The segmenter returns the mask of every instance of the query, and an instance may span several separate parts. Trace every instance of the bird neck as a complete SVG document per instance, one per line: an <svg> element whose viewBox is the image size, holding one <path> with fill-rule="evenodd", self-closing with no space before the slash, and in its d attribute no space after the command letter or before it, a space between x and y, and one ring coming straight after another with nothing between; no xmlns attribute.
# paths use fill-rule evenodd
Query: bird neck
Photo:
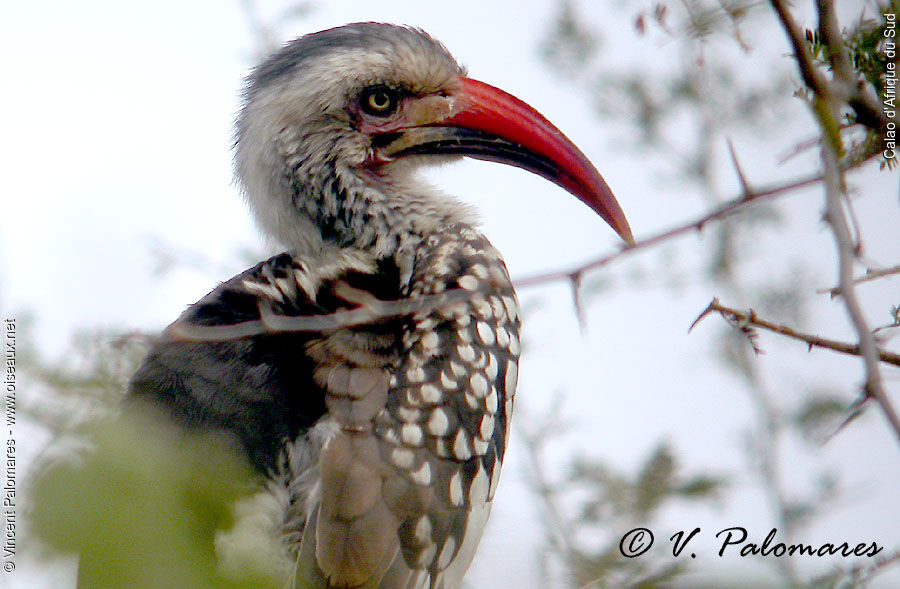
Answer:
<svg viewBox="0 0 900 589"><path fill-rule="evenodd" d="M376 260L416 249L422 239L449 226L460 224L472 225L476 219L468 207L416 180L413 171L399 167L376 172L360 167L341 165L339 157L330 157L311 164L304 160L290 166L290 187L292 208L306 218L317 233L323 245L358 249L371 253ZM290 244L295 247L302 244Z"/></svg>

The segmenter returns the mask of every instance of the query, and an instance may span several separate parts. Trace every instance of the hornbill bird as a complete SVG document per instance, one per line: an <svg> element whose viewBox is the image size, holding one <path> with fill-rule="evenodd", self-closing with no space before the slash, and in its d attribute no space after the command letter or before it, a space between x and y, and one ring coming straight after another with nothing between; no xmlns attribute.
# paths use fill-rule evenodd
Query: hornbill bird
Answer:
<svg viewBox="0 0 900 589"><path fill-rule="evenodd" d="M129 401L152 404L185 429L221 431L232 437L260 477L262 491L274 497L277 508L270 532L278 535L292 564L292 587L457 588L474 555L494 497L508 436L520 353L518 303L501 255L479 232L471 209L417 180L418 167L465 156L518 166L552 181L590 206L627 242L633 241L626 219L605 182L579 149L533 108L497 88L470 78L443 46L420 29L376 23L357 23L307 35L290 42L251 71L236 126L235 167L240 186L261 229L286 250L225 282L184 312L150 351L129 385Z"/></svg>

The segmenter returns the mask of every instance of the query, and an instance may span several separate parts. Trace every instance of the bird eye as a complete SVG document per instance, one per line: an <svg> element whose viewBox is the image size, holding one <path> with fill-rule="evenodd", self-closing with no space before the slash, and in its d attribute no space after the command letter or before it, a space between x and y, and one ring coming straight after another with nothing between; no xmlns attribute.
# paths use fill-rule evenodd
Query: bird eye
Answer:
<svg viewBox="0 0 900 589"><path fill-rule="evenodd" d="M383 86L375 86L364 89L359 98L360 105L363 111L368 114L378 116L385 116L391 114L396 110L399 100L398 93L390 88Z"/></svg>

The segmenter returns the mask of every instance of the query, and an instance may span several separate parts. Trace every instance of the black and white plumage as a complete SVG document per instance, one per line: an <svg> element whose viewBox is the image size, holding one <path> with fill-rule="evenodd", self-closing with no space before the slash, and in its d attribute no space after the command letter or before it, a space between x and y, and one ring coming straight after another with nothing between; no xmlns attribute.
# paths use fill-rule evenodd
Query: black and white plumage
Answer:
<svg viewBox="0 0 900 589"><path fill-rule="evenodd" d="M129 397L159 406L185 428L221 430L234 436L276 501L277 533L292 564L293 587L459 587L488 517L504 456L518 372L520 320L515 294L501 256L479 232L468 208L416 180L415 168L438 157L470 156L520 166L562 185L602 215L626 241L631 235L622 213L597 171L565 137L530 107L497 89L469 79L443 46L418 29L363 22L295 39L251 73L237 125L235 170L260 228L288 250L221 284L177 319L132 379Z"/></svg>

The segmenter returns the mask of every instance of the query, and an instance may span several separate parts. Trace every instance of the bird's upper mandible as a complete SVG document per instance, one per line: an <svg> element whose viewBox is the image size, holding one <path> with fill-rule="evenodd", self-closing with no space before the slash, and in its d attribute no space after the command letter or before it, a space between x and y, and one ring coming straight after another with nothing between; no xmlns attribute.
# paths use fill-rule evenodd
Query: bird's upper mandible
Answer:
<svg viewBox="0 0 900 589"><path fill-rule="evenodd" d="M169 329L132 380L131 395L161 406L184 427L216 429L235 437L279 501L277 534L284 538L294 587L458 588L475 551L493 499L506 446L518 370L520 322L518 304L502 257L478 231L467 207L420 182L415 168L438 159L465 156L514 165L545 177L576 196L607 221L626 242L632 241L629 225L605 181L578 148L533 108L503 91L470 78L441 44L416 28L360 22L292 40L250 74L237 124L235 166L243 192L262 230L288 250L227 281L185 312Z"/></svg>

